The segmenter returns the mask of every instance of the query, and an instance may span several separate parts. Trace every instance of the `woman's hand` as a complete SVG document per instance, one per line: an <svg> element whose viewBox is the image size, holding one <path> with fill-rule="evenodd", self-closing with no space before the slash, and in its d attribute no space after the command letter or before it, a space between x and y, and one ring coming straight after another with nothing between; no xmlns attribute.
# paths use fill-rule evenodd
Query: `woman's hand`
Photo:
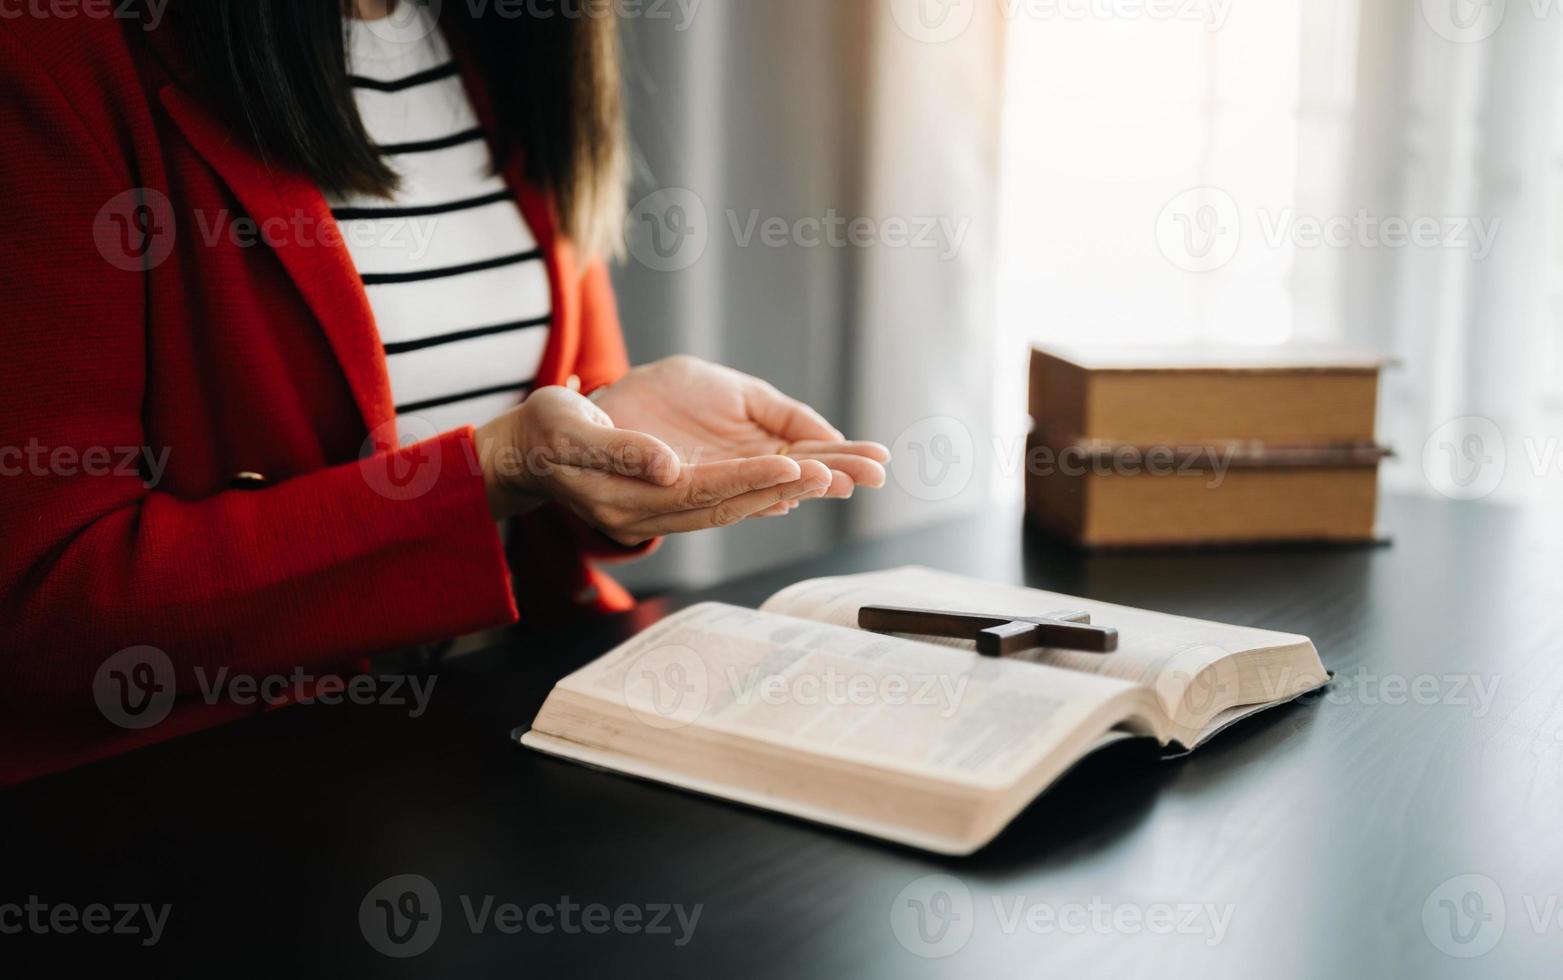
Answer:
<svg viewBox="0 0 1563 980"><path fill-rule="evenodd" d="M688 461L703 462L782 454L801 461L818 461L831 469L832 479L826 496L849 497L857 486L876 488L884 485L889 451L878 443L849 441L810 407L784 395L762 380L689 356L677 356L636 369L593 399L618 426L652 434ZM787 508L778 507L767 513L785 513Z"/></svg>
<svg viewBox="0 0 1563 980"><path fill-rule="evenodd" d="M724 526L812 497L822 496L831 484L831 472L824 463L771 454L687 465L664 441L645 433L618 427L598 405L563 387L537 389L520 407L478 428L477 443L492 513L499 520L553 501L562 504L618 543L633 546L660 535Z"/></svg>

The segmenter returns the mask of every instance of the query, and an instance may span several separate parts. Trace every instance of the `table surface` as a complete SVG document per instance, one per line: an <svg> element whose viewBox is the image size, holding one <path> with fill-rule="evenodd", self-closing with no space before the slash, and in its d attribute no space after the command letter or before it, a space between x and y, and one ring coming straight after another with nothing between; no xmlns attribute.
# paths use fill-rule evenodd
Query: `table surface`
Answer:
<svg viewBox="0 0 1563 980"><path fill-rule="evenodd" d="M904 977L939 976L1556 976L1563 958L1563 520L1546 512L1391 498L1384 509L1394 545L1369 549L1082 555L1022 532L1018 517L998 514L859 546L802 565L647 605L635 615L526 639L445 664L423 716L392 706L297 706L0 793L0 901L34 895L47 903L169 903L161 940L146 948L135 935L0 935L0 958L54 974L62 960L108 953L119 967L304 975L657 975ZM1327 694L1250 719L1183 760L1163 762L1138 741L1091 756L973 858L943 858L560 762L515 747L506 734L532 718L554 681L670 608L701 598L751 605L799 578L915 563L1159 610L1309 634L1337 678ZM358 913L373 889L397 875L421 875L438 890L442 919L432 946L415 958L387 959L371 945ZM624 926L595 935L569 906L639 909L647 925L662 905L700 913L691 933ZM542 913L503 931L484 906Z"/></svg>

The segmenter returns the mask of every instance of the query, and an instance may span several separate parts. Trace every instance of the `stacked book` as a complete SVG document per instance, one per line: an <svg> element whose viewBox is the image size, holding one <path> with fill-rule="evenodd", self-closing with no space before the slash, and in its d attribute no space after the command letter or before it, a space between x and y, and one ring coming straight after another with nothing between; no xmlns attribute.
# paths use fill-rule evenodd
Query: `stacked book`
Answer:
<svg viewBox="0 0 1563 980"><path fill-rule="evenodd" d="M1390 453L1376 442L1375 429L1382 358L1357 352L1295 348L1167 348L1095 349L1046 347L1033 350L1030 380L1031 431L1025 460L1027 511L1037 525L1088 547L1118 547L1314 541L1365 542L1377 540L1376 513L1379 463Z"/></svg>

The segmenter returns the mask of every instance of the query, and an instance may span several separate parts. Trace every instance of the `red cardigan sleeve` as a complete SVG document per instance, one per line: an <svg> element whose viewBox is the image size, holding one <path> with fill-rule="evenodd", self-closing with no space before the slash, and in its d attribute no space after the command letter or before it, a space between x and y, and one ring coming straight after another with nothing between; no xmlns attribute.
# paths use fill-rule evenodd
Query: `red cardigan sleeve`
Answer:
<svg viewBox="0 0 1563 980"><path fill-rule="evenodd" d="M112 268L96 251L91 231L99 206L135 183L126 161L104 151L58 88L6 31L0 29L0 171L6 183L0 194L0 258L0 469L0 660L6 672L0 701L90 702L92 674L109 654L132 645L154 645L171 656L181 690L193 690L196 667L263 673L338 663L354 655L442 638L511 621L516 616L498 534L489 515L468 429L401 451L411 460L439 461L439 475L427 493L407 501L377 492L367 474L384 459L325 468L259 492L225 492L206 499L181 499L145 486L138 475L38 475L21 454L29 447L81 457L91 447L141 446L148 441L140 420L147 379L145 277Z"/></svg>

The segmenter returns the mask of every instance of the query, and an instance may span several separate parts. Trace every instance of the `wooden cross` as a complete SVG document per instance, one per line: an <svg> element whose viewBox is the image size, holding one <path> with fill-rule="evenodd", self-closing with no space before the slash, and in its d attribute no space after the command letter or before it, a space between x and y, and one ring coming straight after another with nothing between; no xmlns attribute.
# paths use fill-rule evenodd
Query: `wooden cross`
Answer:
<svg viewBox="0 0 1563 980"><path fill-rule="evenodd" d="M1061 612L1039 617L1029 617L884 606L864 606L859 609L858 623L861 628L875 632L916 634L974 640L979 653L985 656L1000 657L1031 648L1048 647L1106 654L1117 650L1118 636L1115 628L1091 625L1089 613L1074 611Z"/></svg>

